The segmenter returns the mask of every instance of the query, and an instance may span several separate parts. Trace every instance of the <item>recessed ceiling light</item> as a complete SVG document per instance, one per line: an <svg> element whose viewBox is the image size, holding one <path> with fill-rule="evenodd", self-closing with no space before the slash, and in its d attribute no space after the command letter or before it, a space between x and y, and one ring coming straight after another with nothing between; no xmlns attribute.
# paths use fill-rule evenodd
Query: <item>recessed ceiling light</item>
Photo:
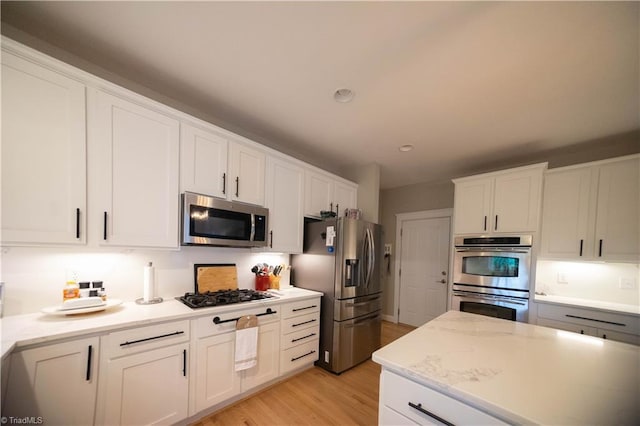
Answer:
<svg viewBox="0 0 640 426"><path fill-rule="evenodd" d="M398 148L400 152L407 152L413 150L414 146L409 144L405 144L407 145L403 145Z"/></svg>
<svg viewBox="0 0 640 426"><path fill-rule="evenodd" d="M342 103L346 103L351 101L352 100L354 96L354 92L352 90L345 88L340 88L342 89L337 89L334 94L334 97L335 101Z"/></svg>

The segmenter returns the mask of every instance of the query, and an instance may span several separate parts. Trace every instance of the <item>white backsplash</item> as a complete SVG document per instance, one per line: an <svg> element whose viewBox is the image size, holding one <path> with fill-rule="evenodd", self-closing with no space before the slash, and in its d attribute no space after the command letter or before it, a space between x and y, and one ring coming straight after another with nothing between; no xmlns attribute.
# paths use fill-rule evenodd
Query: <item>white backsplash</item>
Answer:
<svg viewBox="0 0 640 426"><path fill-rule="evenodd" d="M640 306L640 270L638 264L624 263L572 262L543 260L537 261L535 292L543 292L548 295L560 296L631 305ZM630 284L632 288L621 289L621 279L628 288ZM558 281L566 281L564 284Z"/></svg>
<svg viewBox="0 0 640 426"><path fill-rule="evenodd" d="M44 307L60 304L62 300L62 290L67 278L74 274L77 281L103 281L108 297L131 301L142 297L144 265L152 261L155 268L155 295L168 300L194 290L194 263L236 263L238 271L238 288L255 288L255 276L250 270L254 264L263 262L272 265L289 263L289 254L260 253L245 249L204 247L182 247L178 250L109 249L102 250L83 248L44 248L2 247L0 281L4 282L3 316L37 312Z"/></svg>

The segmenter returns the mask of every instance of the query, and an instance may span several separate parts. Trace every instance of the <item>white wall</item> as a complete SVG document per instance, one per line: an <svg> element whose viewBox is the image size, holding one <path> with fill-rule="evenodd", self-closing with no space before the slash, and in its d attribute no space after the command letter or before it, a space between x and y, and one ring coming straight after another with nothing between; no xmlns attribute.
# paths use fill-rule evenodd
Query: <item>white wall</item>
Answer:
<svg viewBox="0 0 640 426"><path fill-rule="evenodd" d="M623 263L571 262L543 260L537 260L536 291L552 295L631 305L640 306L640 293L638 289L640 280L639 264ZM633 280L634 289L620 289L620 278ZM567 283L558 283L558 274L563 274Z"/></svg>
<svg viewBox="0 0 640 426"><path fill-rule="evenodd" d="M193 264L198 263L236 263L238 270L238 288L255 288L254 276L249 269L258 262L272 264L289 263L289 256L281 254L257 253L247 249L200 247L181 247L179 251L123 249L119 251L84 248L37 248L3 247L1 257L1 279L5 284L3 302L3 316L37 312L44 307L60 304L62 300L62 290L68 276L75 271L78 281L103 281L108 297L129 301L142 297L143 283L143 267L150 261L155 265L155 295L169 299L194 290Z"/></svg>

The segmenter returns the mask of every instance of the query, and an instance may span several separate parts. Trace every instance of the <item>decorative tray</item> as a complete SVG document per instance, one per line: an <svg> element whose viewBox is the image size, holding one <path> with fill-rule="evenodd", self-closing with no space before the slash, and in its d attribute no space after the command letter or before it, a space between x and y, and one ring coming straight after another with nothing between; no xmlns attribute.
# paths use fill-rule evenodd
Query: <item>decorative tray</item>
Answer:
<svg viewBox="0 0 640 426"><path fill-rule="evenodd" d="M96 312L104 310L122 304L122 300L116 299L108 299L105 304L94 306L82 308L72 309L62 309L61 305L46 307L41 310L42 313L49 315L55 315L60 316L69 315L73 315Z"/></svg>

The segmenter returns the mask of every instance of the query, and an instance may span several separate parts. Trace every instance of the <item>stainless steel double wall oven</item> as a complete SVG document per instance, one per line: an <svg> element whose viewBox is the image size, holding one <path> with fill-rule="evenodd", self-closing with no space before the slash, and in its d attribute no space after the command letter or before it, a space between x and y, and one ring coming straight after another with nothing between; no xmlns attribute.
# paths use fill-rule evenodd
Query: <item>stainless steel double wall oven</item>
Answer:
<svg viewBox="0 0 640 426"><path fill-rule="evenodd" d="M452 309L522 322L528 322L532 235L510 235L508 236L476 236L456 237L454 241L455 249L452 294Z"/></svg>

